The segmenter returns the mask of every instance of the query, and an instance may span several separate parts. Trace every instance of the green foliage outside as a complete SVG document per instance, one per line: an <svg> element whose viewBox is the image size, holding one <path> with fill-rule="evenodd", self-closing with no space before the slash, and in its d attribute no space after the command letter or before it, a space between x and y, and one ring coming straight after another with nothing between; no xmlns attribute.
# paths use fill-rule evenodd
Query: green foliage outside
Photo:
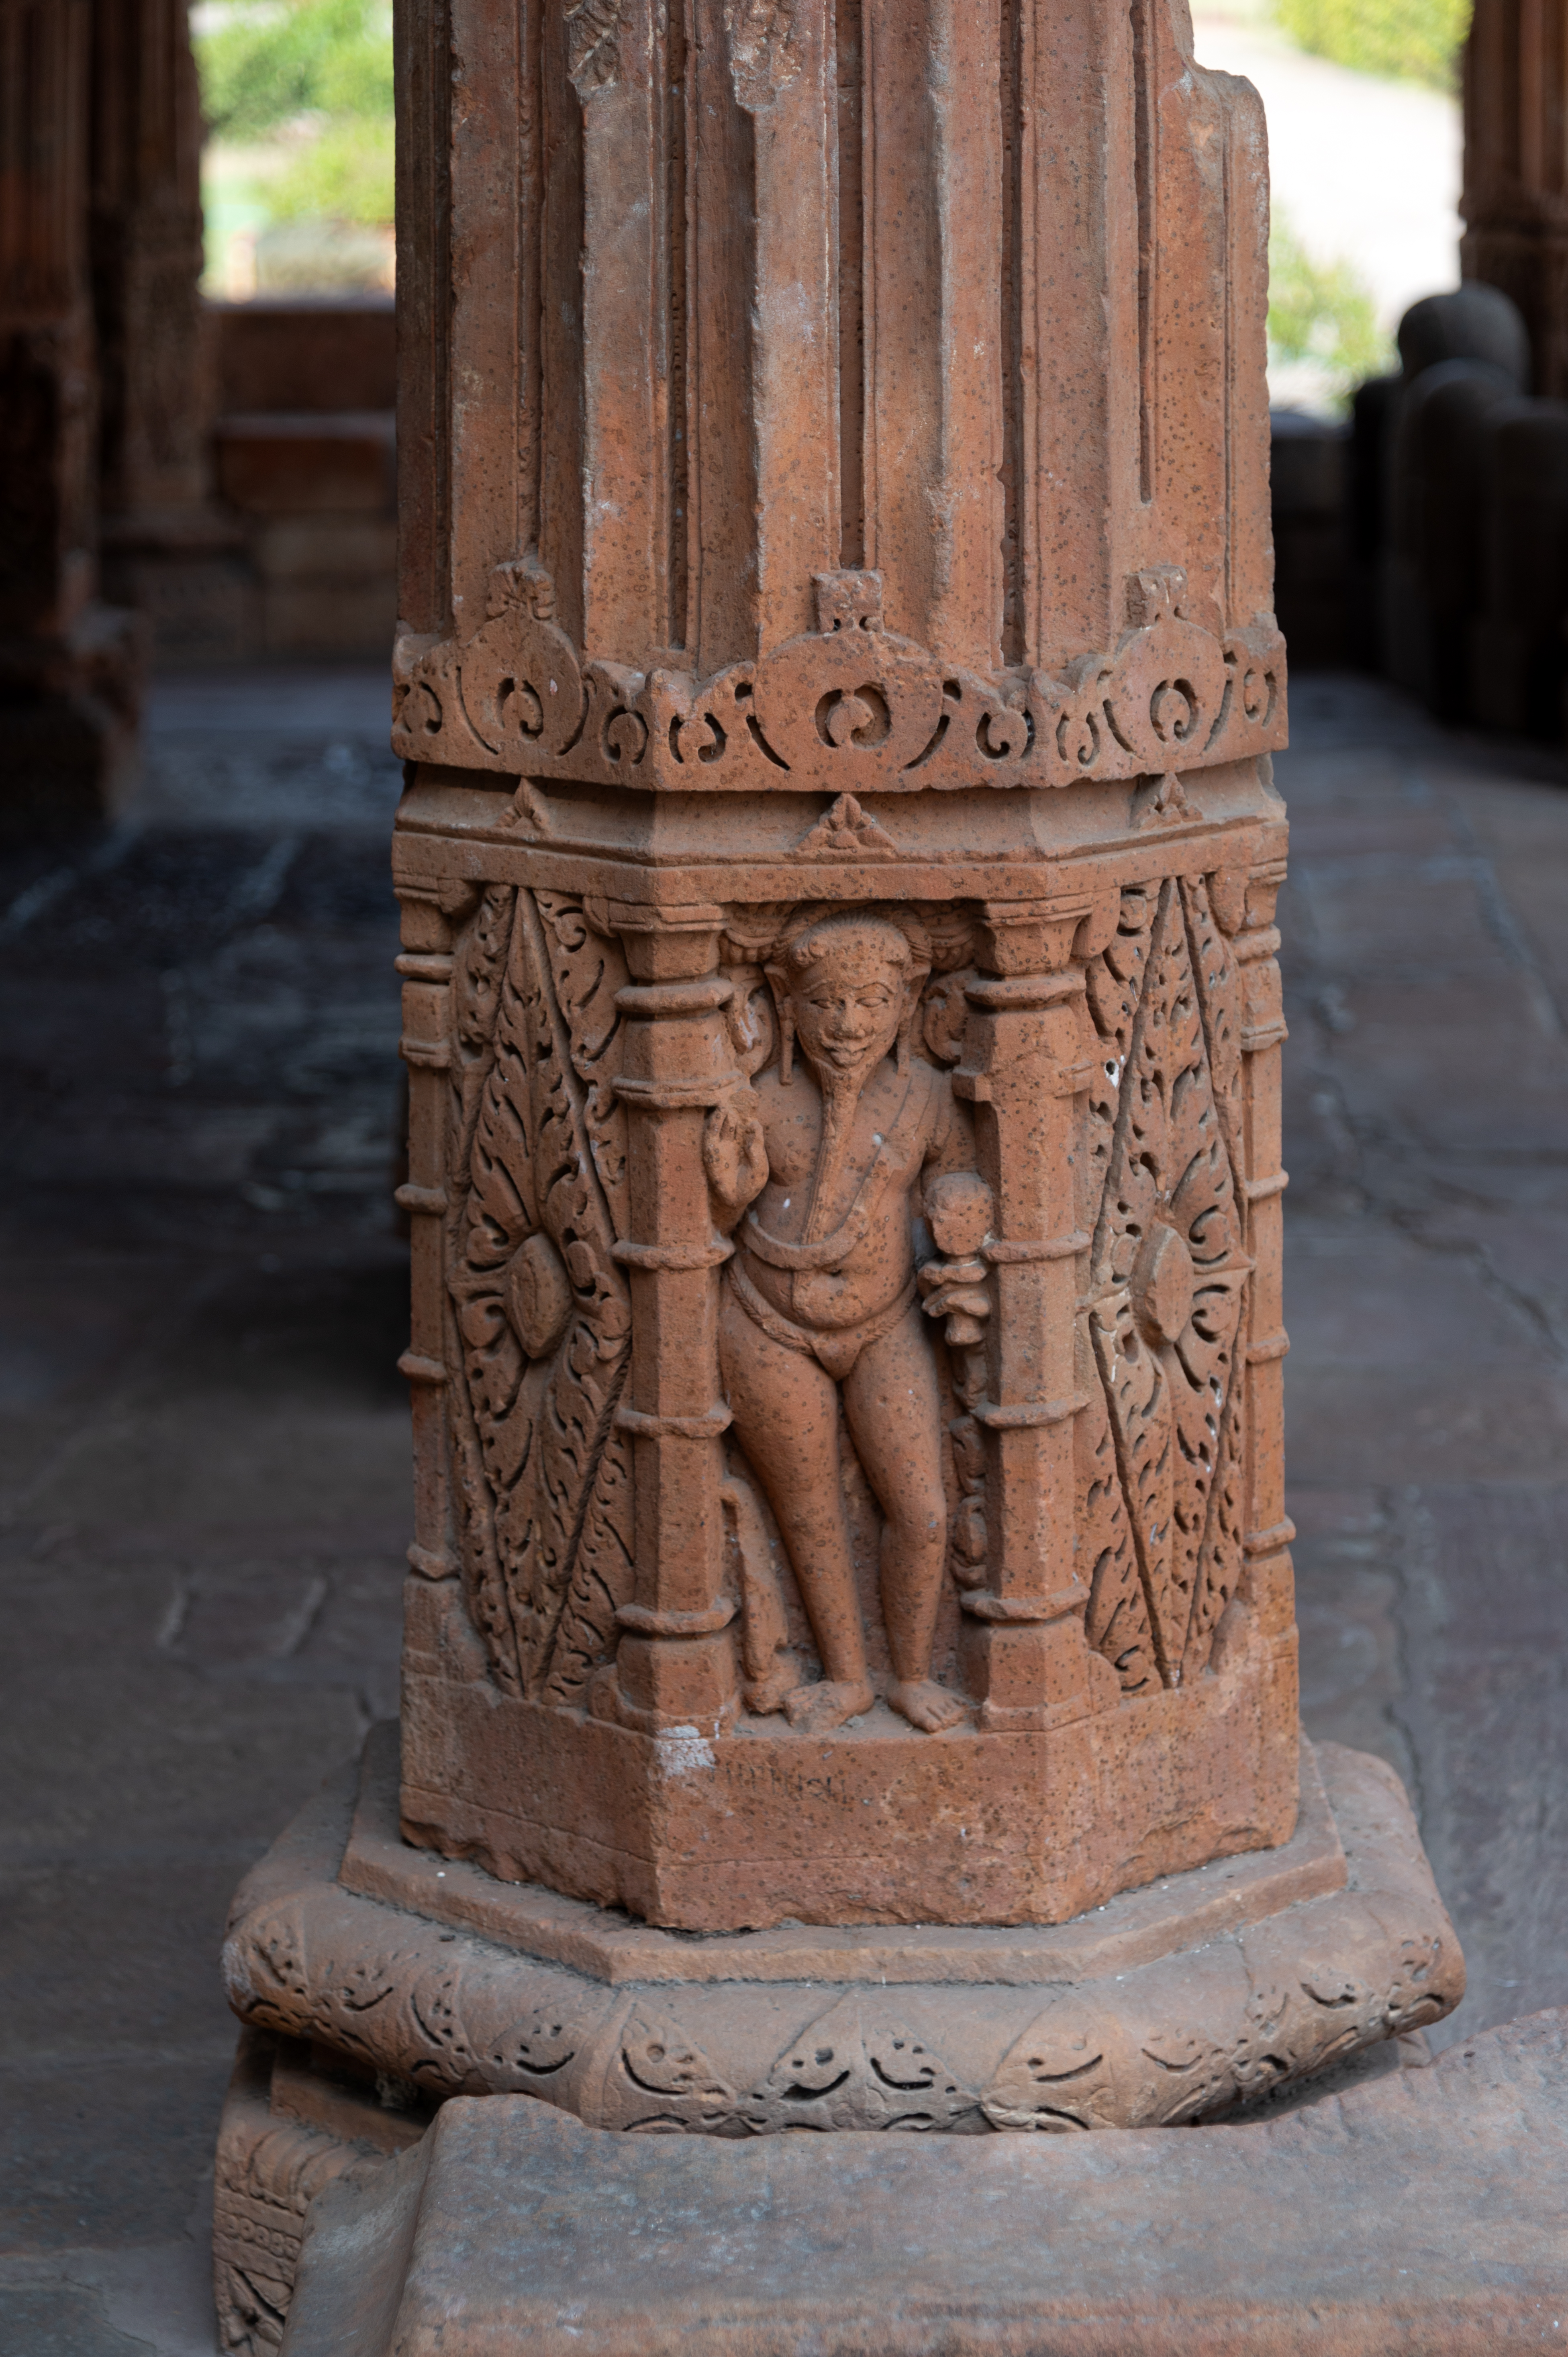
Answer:
<svg viewBox="0 0 1568 2357"><path fill-rule="evenodd" d="M1306 363L1316 379L1324 397L1341 407L1357 384L1394 366L1393 345L1377 323L1373 298L1353 266L1344 262L1320 264L1306 253L1289 223L1276 210L1270 238L1270 291L1267 329L1271 367Z"/></svg>
<svg viewBox="0 0 1568 2357"><path fill-rule="evenodd" d="M1469 27L1472 0L1274 0L1274 16L1282 30L1302 48L1369 74L1412 81L1445 91L1456 87L1459 53Z"/></svg>
<svg viewBox="0 0 1568 2357"><path fill-rule="evenodd" d="M276 219L318 218L378 228L393 221L393 96L391 14L383 0L216 0L196 11L196 46L206 119L211 137L231 146L279 146L279 169L265 176L265 208Z"/></svg>

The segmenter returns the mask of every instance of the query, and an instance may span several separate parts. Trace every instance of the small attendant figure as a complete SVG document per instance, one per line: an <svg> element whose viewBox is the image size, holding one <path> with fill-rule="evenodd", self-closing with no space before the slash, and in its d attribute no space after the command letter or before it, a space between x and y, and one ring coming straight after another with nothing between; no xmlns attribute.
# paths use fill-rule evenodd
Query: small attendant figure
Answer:
<svg viewBox="0 0 1568 2357"><path fill-rule="evenodd" d="M815 920L768 965L782 1035L777 1064L709 1115L703 1155L717 1219L737 1247L725 1272L719 1362L736 1437L768 1496L823 1663L824 1680L764 1698L806 1732L828 1731L874 1705L839 1469L839 1394L856 1451L884 1514L880 1599L894 1674L885 1699L917 1728L936 1733L963 1721L967 1706L931 1678L931 1654L947 1551L947 1511L941 1469L941 1406L933 1350L917 1302L916 1224L929 1183L963 1172L965 1209L988 1196L973 1169L973 1137L948 1078L910 1047L926 967L903 926L879 915L843 914ZM966 1343L989 1306L970 1265L953 1269L951 1285L924 1276L929 1311L962 1321Z"/></svg>

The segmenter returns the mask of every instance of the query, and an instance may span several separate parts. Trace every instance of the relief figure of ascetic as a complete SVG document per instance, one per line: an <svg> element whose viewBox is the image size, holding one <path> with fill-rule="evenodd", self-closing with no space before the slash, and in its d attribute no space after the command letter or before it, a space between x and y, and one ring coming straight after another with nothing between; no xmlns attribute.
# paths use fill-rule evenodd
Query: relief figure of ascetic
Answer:
<svg viewBox="0 0 1568 2357"><path fill-rule="evenodd" d="M883 1516L879 1594L893 1674L885 1700L915 1727L934 1734L960 1724L967 1706L931 1676L931 1655L947 1555L941 1399L933 1344L918 1304L916 1228L933 1181L983 1196L968 1116L947 1076L913 1049L921 991L929 965L916 920L851 912L810 921L768 964L781 1036L775 1062L709 1116L703 1153L718 1224L735 1239L720 1314L720 1366L735 1433L771 1505L822 1659L823 1679L767 1698L804 1732L831 1730L874 1704L839 1463L839 1406ZM927 1275L928 1308L946 1306Z"/></svg>

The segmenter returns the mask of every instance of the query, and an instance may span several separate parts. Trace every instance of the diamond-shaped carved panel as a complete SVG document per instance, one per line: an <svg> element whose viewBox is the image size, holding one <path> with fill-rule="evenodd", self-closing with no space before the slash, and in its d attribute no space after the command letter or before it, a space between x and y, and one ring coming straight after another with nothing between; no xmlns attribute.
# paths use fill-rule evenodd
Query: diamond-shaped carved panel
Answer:
<svg viewBox="0 0 1568 2357"><path fill-rule="evenodd" d="M1204 1665L1240 1567L1241 1414L1238 1339L1249 1272L1238 1168L1240 1032L1235 965L1201 879L1171 880L1122 893L1117 936L1089 970L1088 1003L1101 1052L1090 1099L1091 1165L1102 1180L1093 1233L1087 1318L1104 1404L1093 1400L1083 1420L1080 1513L1089 1525L1095 1587L1090 1635L1115 1663L1129 1692L1152 1684L1148 1655L1168 1686Z"/></svg>

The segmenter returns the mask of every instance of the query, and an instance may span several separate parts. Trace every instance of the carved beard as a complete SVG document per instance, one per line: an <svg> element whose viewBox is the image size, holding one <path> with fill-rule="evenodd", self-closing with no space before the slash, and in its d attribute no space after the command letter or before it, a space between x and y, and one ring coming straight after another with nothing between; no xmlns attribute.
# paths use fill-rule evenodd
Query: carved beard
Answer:
<svg viewBox="0 0 1568 2357"><path fill-rule="evenodd" d="M800 1049L817 1080L822 1100L822 1130L812 1178L802 1242L816 1242L832 1225L829 1210L835 1199L847 1154L859 1098L869 1078L897 1044L897 1028L888 1040L870 1043L857 1063L846 1069L811 1052L796 1028Z"/></svg>

